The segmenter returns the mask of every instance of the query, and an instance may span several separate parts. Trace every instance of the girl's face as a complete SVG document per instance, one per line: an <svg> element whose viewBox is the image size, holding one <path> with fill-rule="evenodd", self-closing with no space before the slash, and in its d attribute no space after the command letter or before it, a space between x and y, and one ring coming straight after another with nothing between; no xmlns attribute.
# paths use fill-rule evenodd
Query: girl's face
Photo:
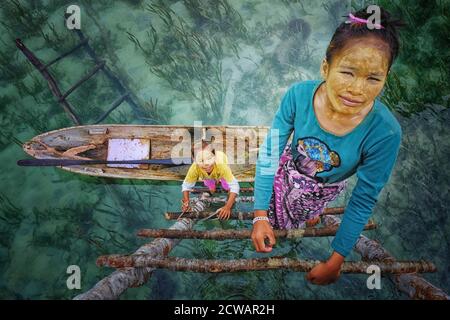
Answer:
<svg viewBox="0 0 450 320"><path fill-rule="evenodd" d="M387 44L383 41L374 37L351 40L347 45L334 54L332 61L330 66L325 59L321 67L321 72L326 82L325 86L330 108L337 113L349 115L357 115L364 109L371 106L373 101L380 93L385 83L387 76L389 64L389 49Z"/></svg>
<svg viewBox="0 0 450 320"><path fill-rule="evenodd" d="M215 163L215 156L211 151L207 149L203 149L198 152L196 156L195 161L199 167L209 173L212 171Z"/></svg>

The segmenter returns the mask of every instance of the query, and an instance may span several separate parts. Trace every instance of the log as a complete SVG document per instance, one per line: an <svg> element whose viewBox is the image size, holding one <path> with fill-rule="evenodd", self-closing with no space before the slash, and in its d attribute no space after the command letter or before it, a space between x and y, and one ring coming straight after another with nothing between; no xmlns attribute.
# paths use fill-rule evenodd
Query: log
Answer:
<svg viewBox="0 0 450 320"><path fill-rule="evenodd" d="M98 282L92 289L75 297L74 300L107 300L118 299L119 297L127 288L141 286L147 282L154 268L149 268L131 268L116 271L107 277ZM142 246L133 254L144 254L149 256L161 258L167 256L173 247L179 243L179 240L167 239L156 239L148 244ZM189 219L179 219L169 230L191 230L196 221ZM208 205L202 202L210 195L204 193L201 197L195 200L193 206L194 210L205 210Z"/></svg>
<svg viewBox="0 0 450 320"><path fill-rule="evenodd" d="M313 261L294 259L282 257L261 258L228 260L215 260L189 259L177 257L156 258L148 255L134 255L118 255L102 256L97 259L97 265L117 268L132 267L141 267L162 268L174 271L184 271L208 273L230 272L261 271L284 269L299 272L308 272L321 261ZM432 263L425 261L401 261L397 262L383 262L378 264L382 273L391 273L430 272L435 272L436 268ZM372 263L360 261L356 262L346 262L342 265L341 273L367 273L368 268Z"/></svg>
<svg viewBox="0 0 450 320"><path fill-rule="evenodd" d="M152 272L156 268L148 267L144 267L140 268L131 268L118 270L100 281L91 289L86 292L76 296L73 300L108 300L117 299L127 288L140 286L146 283ZM176 239L168 239L160 238L142 246L134 253L138 255L145 255L150 257L159 258L166 256L174 246L178 244L180 240ZM192 228L195 223L189 219L180 219L169 230L188 230Z"/></svg>
<svg viewBox="0 0 450 320"><path fill-rule="evenodd" d="M204 219L209 217L216 212L210 211L200 211L193 213L195 212L184 213L183 217L191 219ZM241 220L252 220L254 216L253 215L253 211L245 212L235 211L231 213L230 219ZM344 213L345 207L333 207L331 208L326 208L322 214L323 215L335 215ZM166 212L164 217L168 220L176 220L182 213L180 212Z"/></svg>
<svg viewBox="0 0 450 320"><path fill-rule="evenodd" d="M443 290L435 286L423 278L419 275L415 273L411 273L407 274L395 275L394 280L399 290L403 292L408 295L411 299L418 300L450 300L450 296L446 294Z"/></svg>
<svg viewBox="0 0 450 320"><path fill-rule="evenodd" d="M213 230L209 231L187 230L156 229L155 229L143 229L138 231L137 235L141 237L160 238L202 239L219 240L234 239L250 239L252 230L248 229L244 230ZM276 238L289 238L316 237L322 237L335 235L338 229L338 226L329 226L331 227L314 228L312 227L299 229L281 230L273 230ZM373 221L369 221L369 223L365 226L364 230L376 229L376 225Z"/></svg>
<svg viewBox="0 0 450 320"><path fill-rule="evenodd" d="M416 300L450 300L450 296L446 294L443 290L433 285L420 276L414 273L407 273L399 275L391 275L392 278L398 289L409 296L409 298ZM374 240L370 239L361 234L355 246L355 251L360 254L363 260L369 262L379 264L380 262L385 263L392 263L396 262L395 257L390 254L380 243ZM340 220L338 217L330 216L322 216L322 223L327 226L335 226L340 224Z"/></svg>

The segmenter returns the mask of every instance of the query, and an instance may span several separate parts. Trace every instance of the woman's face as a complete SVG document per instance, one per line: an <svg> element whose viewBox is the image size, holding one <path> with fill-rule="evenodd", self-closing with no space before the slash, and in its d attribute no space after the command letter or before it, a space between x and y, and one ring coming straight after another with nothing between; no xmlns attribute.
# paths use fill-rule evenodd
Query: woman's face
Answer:
<svg viewBox="0 0 450 320"><path fill-rule="evenodd" d="M211 151L207 149L202 149L204 150L199 151L196 156L195 161L199 167L209 173L213 170L213 167L215 163L215 156Z"/></svg>
<svg viewBox="0 0 450 320"><path fill-rule="evenodd" d="M334 54L331 65L324 60L321 67L321 72L326 82L325 84L328 101L328 106L336 112L348 115L357 115L364 109L371 106L373 101L380 93L385 83L387 77L389 62L389 49L387 44L383 41L374 37L351 40L347 45Z"/></svg>

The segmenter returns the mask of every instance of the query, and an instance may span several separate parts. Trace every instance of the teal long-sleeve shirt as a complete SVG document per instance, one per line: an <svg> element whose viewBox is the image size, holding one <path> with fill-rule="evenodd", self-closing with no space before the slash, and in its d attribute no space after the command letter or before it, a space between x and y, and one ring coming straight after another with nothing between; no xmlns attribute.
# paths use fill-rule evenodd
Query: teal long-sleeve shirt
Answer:
<svg viewBox="0 0 450 320"><path fill-rule="evenodd" d="M292 153L294 158L298 153L296 146L300 139L303 143L308 156L319 164L316 172L313 178L322 183L332 183L344 180L356 173L357 181L348 204L345 209L343 218L337 233L332 243L332 248L337 252L345 257L350 253L369 218L376 203L380 192L388 180L396 161L401 142L402 132L400 125L392 113L383 103L376 98L372 109L360 124L347 134L339 136L322 129L313 110L313 97L322 82L318 80L309 80L296 83L290 87L283 97L268 134L260 149L256 166L254 210L268 210L270 199L272 194L274 177L283 150L293 131L292 146Z"/></svg>

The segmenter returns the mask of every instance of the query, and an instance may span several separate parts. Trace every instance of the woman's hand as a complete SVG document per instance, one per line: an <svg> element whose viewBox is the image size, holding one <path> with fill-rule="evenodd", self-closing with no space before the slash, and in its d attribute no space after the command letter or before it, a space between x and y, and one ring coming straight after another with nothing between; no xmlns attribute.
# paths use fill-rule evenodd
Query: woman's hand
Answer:
<svg viewBox="0 0 450 320"><path fill-rule="evenodd" d="M255 248L257 252L271 252L273 247L276 243L276 241L272 227L269 222L264 220L260 220L255 222L253 226L251 237ZM266 211L260 210L256 210L254 217L261 216L267 216ZM269 240L268 244L266 245L265 241L266 237Z"/></svg>
<svg viewBox="0 0 450 320"><path fill-rule="evenodd" d="M327 285L337 281L339 279L341 267L344 261L344 257L339 254L334 252L328 261L322 262L314 267L309 273L305 276L307 280L314 284L319 285Z"/></svg>
<svg viewBox="0 0 450 320"><path fill-rule="evenodd" d="M231 207L230 207L226 205L225 206L217 210L216 213L218 213L218 217L219 219L228 220L231 215Z"/></svg>

